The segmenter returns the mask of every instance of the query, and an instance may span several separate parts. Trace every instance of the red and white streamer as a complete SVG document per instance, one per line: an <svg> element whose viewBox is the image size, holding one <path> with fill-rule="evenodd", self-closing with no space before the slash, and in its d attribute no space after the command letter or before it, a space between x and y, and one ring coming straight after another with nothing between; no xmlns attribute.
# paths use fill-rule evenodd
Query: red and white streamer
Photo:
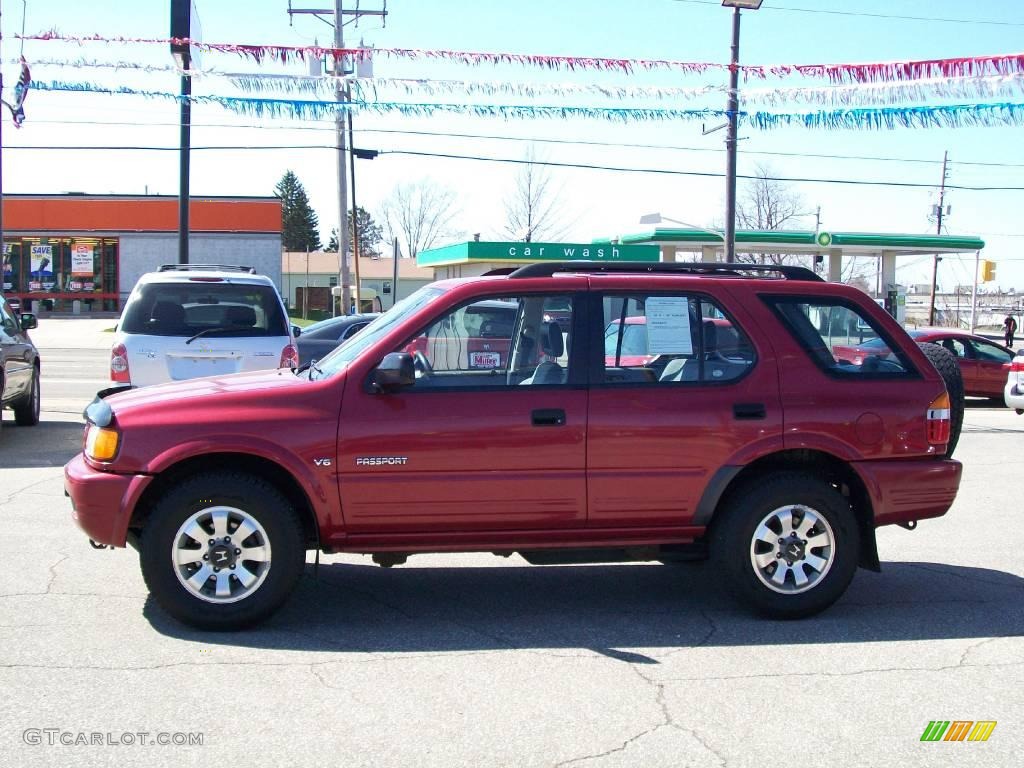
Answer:
<svg viewBox="0 0 1024 768"><path fill-rule="evenodd" d="M269 61L288 63L327 56L357 60L384 57L408 60L439 60L474 66L485 65L514 65L564 71L603 71L629 73L637 71L667 70L689 74L700 74L713 70L728 70L728 65L715 62L689 62L663 59L619 58L533 54L505 52L484 52L407 48L336 48L320 46L299 46L215 43L182 39L114 37L100 35L74 36L52 30L31 35L15 36L25 40L116 44L187 44L205 52L232 54L258 62ZM930 78L962 78L1024 74L1024 53L920 60L857 63L742 65L739 69L745 78L763 79L796 76L826 80L832 83L906 82Z"/></svg>

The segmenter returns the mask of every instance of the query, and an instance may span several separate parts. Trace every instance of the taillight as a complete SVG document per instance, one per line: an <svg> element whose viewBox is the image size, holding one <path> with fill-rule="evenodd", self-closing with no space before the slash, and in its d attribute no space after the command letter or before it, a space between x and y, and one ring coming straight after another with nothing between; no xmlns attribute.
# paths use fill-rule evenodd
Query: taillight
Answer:
<svg viewBox="0 0 1024 768"><path fill-rule="evenodd" d="M951 408L949 396L945 392L933 400L926 413L926 420L927 440L930 445L944 445L948 443L951 435Z"/></svg>
<svg viewBox="0 0 1024 768"><path fill-rule="evenodd" d="M1024 361L1019 361L1015 360L1009 364L1009 371L1019 373L1024 373Z"/></svg>
<svg viewBox="0 0 1024 768"><path fill-rule="evenodd" d="M117 382L130 383L130 373L127 350L124 344L117 344L111 349L110 373L110 377L113 382Z"/></svg>
<svg viewBox="0 0 1024 768"><path fill-rule="evenodd" d="M291 368L298 367L299 357L297 349L294 344L289 344L284 347L281 354L279 368Z"/></svg>

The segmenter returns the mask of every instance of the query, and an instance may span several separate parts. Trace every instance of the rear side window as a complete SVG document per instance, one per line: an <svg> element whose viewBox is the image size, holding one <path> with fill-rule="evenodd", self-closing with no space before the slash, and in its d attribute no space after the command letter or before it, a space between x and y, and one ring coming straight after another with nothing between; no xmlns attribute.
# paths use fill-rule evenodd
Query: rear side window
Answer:
<svg viewBox="0 0 1024 768"><path fill-rule="evenodd" d="M607 384L714 383L735 381L744 375L754 363L754 351L746 335L713 301L698 295L609 294L602 297L604 338L602 381Z"/></svg>
<svg viewBox="0 0 1024 768"><path fill-rule="evenodd" d="M981 361L1004 364L1011 362L1013 358L1012 354L997 345L972 339L970 342L974 350L976 358Z"/></svg>
<svg viewBox="0 0 1024 768"><path fill-rule="evenodd" d="M877 323L859 307L838 299L774 297L765 297L766 301L772 306L784 324L817 365L828 373L842 377L872 377L889 378L909 375L914 369L903 352L881 330Z"/></svg>
<svg viewBox="0 0 1024 768"><path fill-rule="evenodd" d="M188 283L145 283L136 290L126 305L121 330L126 333L179 337L190 337L201 332L217 329L217 337L239 337L288 336L288 330L283 311L275 289L269 286L221 283L192 282Z"/></svg>

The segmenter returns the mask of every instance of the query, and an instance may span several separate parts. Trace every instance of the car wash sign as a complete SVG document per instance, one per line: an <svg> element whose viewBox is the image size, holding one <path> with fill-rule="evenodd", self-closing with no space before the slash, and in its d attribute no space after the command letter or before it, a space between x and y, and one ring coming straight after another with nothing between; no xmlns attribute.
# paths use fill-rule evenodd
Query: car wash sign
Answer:
<svg viewBox="0 0 1024 768"><path fill-rule="evenodd" d="M417 265L423 267L435 267L483 263L496 263L519 264L539 262L582 261L651 263L660 261L660 248L655 245L624 245L609 243L590 243L586 244L519 242L486 242L473 241L420 252L417 256Z"/></svg>

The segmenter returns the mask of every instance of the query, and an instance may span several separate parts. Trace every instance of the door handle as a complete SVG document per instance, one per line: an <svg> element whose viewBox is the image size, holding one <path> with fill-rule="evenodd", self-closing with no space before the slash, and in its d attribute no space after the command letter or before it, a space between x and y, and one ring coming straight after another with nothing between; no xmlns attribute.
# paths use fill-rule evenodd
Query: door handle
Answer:
<svg viewBox="0 0 1024 768"><path fill-rule="evenodd" d="M762 403L738 403L733 406L734 418L738 420L754 420L766 418L766 406Z"/></svg>
<svg viewBox="0 0 1024 768"><path fill-rule="evenodd" d="M535 426L563 426L566 422L566 415L564 409L540 409L532 411L532 424Z"/></svg>

